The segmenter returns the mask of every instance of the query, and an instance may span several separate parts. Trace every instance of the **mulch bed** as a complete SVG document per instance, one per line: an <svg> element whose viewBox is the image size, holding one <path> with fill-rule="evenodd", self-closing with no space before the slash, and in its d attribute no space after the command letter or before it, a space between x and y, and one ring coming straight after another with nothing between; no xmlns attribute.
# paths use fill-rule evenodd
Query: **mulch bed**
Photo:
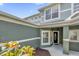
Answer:
<svg viewBox="0 0 79 59"><path fill-rule="evenodd" d="M36 48L34 56L51 56L48 50L42 49L40 48Z"/></svg>

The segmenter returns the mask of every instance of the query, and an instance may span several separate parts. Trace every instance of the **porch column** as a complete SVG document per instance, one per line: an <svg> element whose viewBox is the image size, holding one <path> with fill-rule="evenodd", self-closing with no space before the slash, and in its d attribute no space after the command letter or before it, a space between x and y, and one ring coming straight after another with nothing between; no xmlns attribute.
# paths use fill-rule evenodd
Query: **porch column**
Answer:
<svg viewBox="0 0 79 59"><path fill-rule="evenodd" d="M68 26L64 26L63 29L63 53L68 54L69 54L69 27Z"/></svg>

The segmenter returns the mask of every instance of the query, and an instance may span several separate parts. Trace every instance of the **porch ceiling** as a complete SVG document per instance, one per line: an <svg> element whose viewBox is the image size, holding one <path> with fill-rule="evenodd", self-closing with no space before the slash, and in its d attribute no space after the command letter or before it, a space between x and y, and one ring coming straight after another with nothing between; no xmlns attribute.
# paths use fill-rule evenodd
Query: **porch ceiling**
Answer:
<svg viewBox="0 0 79 59"><path fill-rule="evenodd" d="M79 19L72 19L74 20L67 21L55 22L51 24L50 23L48 24L40 25L40 28L45 28L58 27L62 27L67 25L68 26L79 25Z"/></svg>

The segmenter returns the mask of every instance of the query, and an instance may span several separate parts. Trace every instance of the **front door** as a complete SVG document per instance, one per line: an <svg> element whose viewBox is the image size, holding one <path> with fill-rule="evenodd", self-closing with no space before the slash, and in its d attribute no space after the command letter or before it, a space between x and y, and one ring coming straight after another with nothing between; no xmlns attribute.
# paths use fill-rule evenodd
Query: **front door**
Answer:
<svg viewBox="0 0 79 59"><path fill-rule="evenodd" d="M50 31L49 31L43 30L45 31L41 31L41 45L50 45Z"/></svg>
<svg viewBox="0 0 79 59"><path fill-rule="evenodd" d="M59 42L59 32L58 31L54 31L53 34L53 40L54 44L58 44Z"/></svg>

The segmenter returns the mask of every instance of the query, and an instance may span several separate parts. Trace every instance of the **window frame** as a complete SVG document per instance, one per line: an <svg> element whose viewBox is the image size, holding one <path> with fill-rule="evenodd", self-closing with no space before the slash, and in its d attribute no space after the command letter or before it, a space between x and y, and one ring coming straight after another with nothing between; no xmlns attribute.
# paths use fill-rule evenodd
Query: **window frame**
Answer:
<svg viewBox="0 0 79 59"><path fill-rule="evenodd" d="M45 20L50 20L48 19L46 19L46 11L50 9L50 18L51 20L51 8L49 8L45 10Z"/></svg>
<svg viewBox="0 0 79 59"><path fill-rule="evenodd" d="M57 7L58 11L58 17L54 18L52 18L52 9L54 8L50 7L51 11L51 19L46 20L46 10L50 8L45 9L44 12L44 21L48 21L56 19L60 19L60 5L59 3Z"/></svg>
<svg viewBox="0 0 79 59"><path fill-rule="evenodd" d="M52 19L56 19L59 18L60 14L59 13L60 13L59 8L60 6L58 4L57 8L58 14L58 17L52 18L52 15L51 16ZM53 6L51 9L51 14L53 13L52 10L53 10ZM56 12L55 11L55 13L56 13Z"/></svg>
<svg viewBox="0 0 79 59"><path fill-rule="evenodd" d="M78 11L77 11L79 8L75 8L75 3L74 2L72 7L73 8L73 13ZM78 5L76 7L79 7ZM75 9L74 8L75 8ZM76 11L75 10L76 10Z"/></svg>
<svg viewBox="0 0 79 59"><path fill-rule="evenodd" d="M79 30L77 29L73 29L75 30L70 30L69 33L69 38L72 42L73 40L70 39L70 36L71 32L76 32L77 36L77 39L75 40L74 38L74 42L75 41L79 41L79 38L78 40L79 37L78 36L79 32L78 34Z"/></svg>

